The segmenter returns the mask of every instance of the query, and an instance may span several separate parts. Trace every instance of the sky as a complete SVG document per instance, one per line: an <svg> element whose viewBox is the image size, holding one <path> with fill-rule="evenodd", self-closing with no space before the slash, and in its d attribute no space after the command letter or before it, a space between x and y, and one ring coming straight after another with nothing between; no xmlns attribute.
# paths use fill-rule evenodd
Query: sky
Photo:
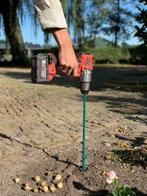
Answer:
<svg viewBox="0 0 147 196"><path fill-rule="evenodd" d="M44 36L42 31L40 27L38 28L36 36L34 32L33 34L33 29L31 29L31 24L27 23L28 24L25 24L21 26L22 30L22 31L24 42L31 42L35 44L38 44L43 45L44 43ZM128 44L132 45L136 45L140 43L138 39L132 35L134 34L132 31L132 34L130 38L127 42ZM3 31L1 29L0 36L0 40L3 39L5 39L5 36ZM56 43L53 37L51 36L50 42L51 40L52 45L55 45Z"/></svg>
<svg viewBox="0 0 147 196"><path fill-rule="evenodd" d="M36 36L33 32L32 34L33 30L33 29L30 28L31 24L27 24L26 26L26 24L23 26L22 27L23 31L22 29L23 37L25 42L31 42L37 44L35 43L43 45L44 43L44 36L42 31L40 27L38 28ZM134 38L134 33L133 30L130 38L127 42L127 43L131 45L135 45L139 43L139 41L135 36ZM50 40L53 45L57 43L55 41L52 35ZM101 36L103 36L102 34Z"/></svg>
<svg viewBox="0 0 147 196"><path fill-rule="evenodd" d="M34 31L33 26L29 17L27 16L23 23L22 25L21 23L21 26L24 42L31 42L35 44L38 44L43 45L44 43L44 36L40 26L39 27L37 31L37 34L34 33ZM131 36L129 40L127 40L127 43L130 45L136 45L140 43L138 39L135 36L134 38L134 33L132 30ZM0 40L3 39L5 39L4 31L1 28L0 30ZM134 12L136 12L136 9L131 6L130 6L126 4L125 3L124 8L126 5L128 10L129 9ZM53 45L57 44L56 43L53 37L51 35L50 42ZM101 36L105 37L102 35L101 35ZM72 38L72 35L71 36Z"/></svg>

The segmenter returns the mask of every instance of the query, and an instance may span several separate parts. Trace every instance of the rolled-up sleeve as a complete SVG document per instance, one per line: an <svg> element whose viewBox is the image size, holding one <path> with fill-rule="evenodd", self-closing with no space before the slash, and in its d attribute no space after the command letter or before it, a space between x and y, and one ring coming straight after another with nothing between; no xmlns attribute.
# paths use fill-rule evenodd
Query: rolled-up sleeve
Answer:
<svg viewBox="0 0 147 196"><path fill-rule="evenodd" d="M34 5L37 12L42 29L43 30L49 29L52 28L67 28L67 25L63 11L63 9L60 0L34 0Z"/></svg>

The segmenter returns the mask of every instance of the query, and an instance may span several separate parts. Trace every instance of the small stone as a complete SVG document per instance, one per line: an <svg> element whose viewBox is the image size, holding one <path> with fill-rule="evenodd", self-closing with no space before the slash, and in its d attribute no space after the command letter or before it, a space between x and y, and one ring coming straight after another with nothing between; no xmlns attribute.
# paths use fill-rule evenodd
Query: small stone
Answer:
<svg viewBox="0 0 147 196"><path fill-rule="evenodd" d="M15 183L18 184L20 183L20 178L16 177L18 178L15 178Z"/></svg>
<svg viewBox="0 0 147 196"><path fill-rule="evenodd" d="M57 191L56 190L56 188L54 184L53 183L50 187L50 191L53 192Z"/></svg>
<svg viewBox="0 0 147 196"><path fill-rule="evenodd" d="M56 174L55 181L59 181L62 180L62 175L58 174L57 176Z"/></svg>
<svg viewBox="0 0 147 196"><path fill-rule="evenodd" d="M38 193L39 191L39 189L38 188L34 188L33 191L33 192Z"/></svg>
<svg viewBox="0 0 147 196"><path fill-rule="evenodd" d="M35 176L34 179L37 183L38 182L41 180L40 176Z"/></svg>
<svg viewBox="0 0 147 196"><path fill-rule="evenodd" d="M64 188L63 187L63 183L62 182L58 182L60 183L57 183L57 187L60 189Z"/></svg>
<svg viewBox="0 0 147 196"><path fill-rule="evenodd" d="M43 186L43 188L42 188L44 192L48 193L47 192L49 191L48 186Z"/></svg>
<svg viewBox="0 0 147 196"><path fill-rule="evenodd" d="M26 183L24 187L24 190L28 191L32 190L32 189L29 183Z"/></svg>
<svg viewBox="0 0 147 196"><path fill-rule="evenodd" d="M41 186L43 187L47 185L46 181L45 180L41 182Z"/></svg>

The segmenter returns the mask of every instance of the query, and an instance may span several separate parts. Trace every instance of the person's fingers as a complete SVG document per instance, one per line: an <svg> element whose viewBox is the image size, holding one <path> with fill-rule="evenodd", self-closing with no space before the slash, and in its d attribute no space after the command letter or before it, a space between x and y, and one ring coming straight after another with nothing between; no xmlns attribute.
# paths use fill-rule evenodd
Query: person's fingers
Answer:
<svg viewBox="0 0 147 196"><path fill-rule="evenodd" d="M68 68L66 72L66 75L70 76L73 70L72 68Z"/></svg>
<svg viewBox="0 0 147 196"><path fill-rule="evenodd" d="M76 66L73 70L73 77L78 77L79 76L78 73L78 66Z"/></svg>
<svg viewBox="0 0 147 196"><path fill-rule="evenodd" d="M66 72L68 68L67 67L62 65L63 66L58 67L60 68L58 69L64 73L66 73Z"/></svg>
<svg viewBox="0 0 147 196"><path fill-rule="evenodd" d="M61 71L64 73L68 72L67 71L67 69L62 69Z"/></svg>
<svg viewBox="0 0 147 196"><path fill-rule="evenodd" d="M63 72L65 74L69 76L78 77L79 77L78 65L77 67L77 65L75 66L70 66L72 67L64 65L60 65L59 68L59 70Z"/></svg>
<svg viewBox="0 0 147 196"><path fill-rule="evenodd" d="M69 76L70 76L73 70L73 68L69 66L64 65L60 65L59 70L61 71L65 74Z"/></svg>

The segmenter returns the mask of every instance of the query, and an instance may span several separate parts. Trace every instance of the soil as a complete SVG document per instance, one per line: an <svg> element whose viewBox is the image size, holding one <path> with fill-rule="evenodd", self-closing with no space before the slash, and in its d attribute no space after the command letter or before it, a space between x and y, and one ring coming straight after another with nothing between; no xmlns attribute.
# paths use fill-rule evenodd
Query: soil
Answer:
<svg viewBox="0 0 147 196"><path fill-rule="evenodd" d="M93 80L91 90L87 98L87 171L80 171L81 160L82 122L82 97L79 90L79 81L75 79L57 75L52 83L47 85L39 84L32 84L30 78L30 69L0 67L0 74L0 161L0 196L29 196L38 195L43 196L48 195L69 196L94 195L101 196L106 195L115 189L113 186L106 183L106 173L112 170L115 171L122 184L128 184L138 196L147 195L147 93L147 67L143 66L123 65L104 65L95 67L93 74ZM50 185L52 178L58 173L63 175L63 189L58 189L53 193L49 192L45 193L41 191L38 193L23 190L23 184L29 182L33 188L37 185L32 178L37 175L46 180ZM16 184L13 179L20 177L20 183Z"/></svg>

